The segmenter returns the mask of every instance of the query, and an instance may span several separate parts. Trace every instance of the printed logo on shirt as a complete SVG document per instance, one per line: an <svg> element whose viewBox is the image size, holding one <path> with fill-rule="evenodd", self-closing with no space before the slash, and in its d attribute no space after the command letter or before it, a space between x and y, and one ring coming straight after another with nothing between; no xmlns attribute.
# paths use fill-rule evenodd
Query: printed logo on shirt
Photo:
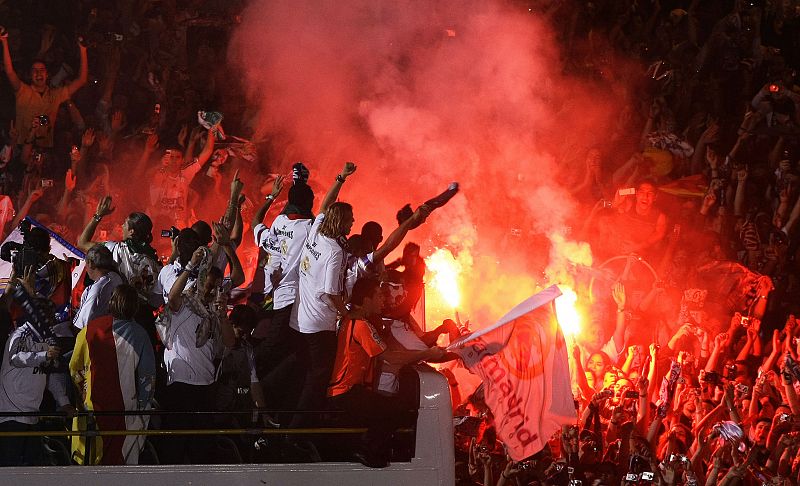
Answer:
<svg viewBox="0 0 800 486"><path fill-rule="evenodd" d="M301 262L300 267L304 272L308 272L310 268L310 261L308 257L306 256Z"/></svg>
<svg viewBox="0 0 800 486"><path fill-rule="evenodd" d="M293 231L288 231L284 229L276 229L275 232L276 236L283 236L288 238L291 239L293 238Z"/></svg>
<svg viewBox="0 0 800 486"><path fill-rule="evenodd" d="M315 251L313 247L307 240L305 243L305 247L314 258L318 261L321 256L321 252L316 250Z"/></svg>
<svg viewBox="0 0 800 486"><path fill-rule="evenodd" d="M282 255L287 255L288 251L288 242L287 240L283 240L281 241L280 250Z"/></svg>

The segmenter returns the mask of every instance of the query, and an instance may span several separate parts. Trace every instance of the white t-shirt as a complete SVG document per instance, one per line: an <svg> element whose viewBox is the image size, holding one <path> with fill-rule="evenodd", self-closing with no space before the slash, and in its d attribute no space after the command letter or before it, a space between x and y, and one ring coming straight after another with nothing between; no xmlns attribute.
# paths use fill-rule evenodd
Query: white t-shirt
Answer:
<svg viewBox="0 0 800 486"><path fill-rule="evenodd" d="M336 331L337 310L325 295L342 295L344 288L343 284L346 260L346 254L337 241L319 234L319 228L324 220L324 213L316 217L302 248L299 267L298 305L293 306L290 323L292 328L302 333L313 333L323 331Z"/></svg>
<svg viewBox="0 0 800 486"><path fill-rule="evenodd" d="M267 256L266 262L264 266L264 283L263 292L265 295L273 291L272 281L270 275L279 267L281 258L279 244L271 234L270 229L263 224L258 224L253 229L255 240L255 244L266 252Z"/></svg>
<svg viewBox="0 0 800 486"><path fill-rule="evenodd" d="M108 272L91 285L85 288L82 294L79 309L74 319L73 324L77 329L82 329L92 320L100 316L109 314L109 305L111 297L116 287L123 283L122 278L115 272Z"/></svg>
<svg viewBox="0 0 800 486"><path fill-rule="evenodd" d="M173 285L177 279L183 267L177 260L164 266L159 273L157 286L161 289L164 303L168 303L169 293ZM194 286L196 279L190 275L186 287L187 288Z"/></svg>
<svg viewBox="0 0 800 486"><path fill-rule="evenodd" d="M268 240L274 243L278 251L278 262L271 271L280 267L282 276L278 287L273 290L274 309L282 309L294 303L297 291L299 276L299 267L302 250L313 220L307 219L292 219L282 214L277 216L269 230ZM269 273L265 277L269 281Z"/></svg>
<svg viewBox="0 0 800 486"><path fill-rule="evenodd" d="M158 278L157 278L160 271L159 265L157 261L143 254L132 254L124 243L115 241L107 241L102 244L111 251L113 260L118 264L120 273L130 282L139 279L148 281L142 284L149 304L154 307L160 306L160 296L162 292Z"/></svg>
<svg viewBox="0 0 800 486"><path fill-rule="evenodd" d="M220 351L214 339L210 339L201 347L196 347L196 330L201 321L200 317L192 312L189 306L184 304L179 311L172 314L170 326L166 330L165 342L172 343L164 349L164 361L167 368L167 385L178 382L194 385L208 385L213 383L215 379L215 373L214 360Z"/></svg>
<svg viewBox="0 0 800 486"><path fill-rule="evenodd" d="M390 332L395 341L408 351L423 351L429 348L419 337L407 323L400 320L392 319L384 319L384 325ZM386 395L394 395L399 393L399 380L398 375L401 367L392 365L385 361L381 362L377 391Z"/></svg>
<svg viewBox="0 0 800 486"><path fill-rule="evenodd" d="M38 412L42 401L45 388L49 388L59 406L69 403L66 393L66 388L56 387L57 376L64 373L44 373L39 369L48 362L47 356L48 344L36 341L29 324L24 324L12 332L7 341L0 370L0 409L4 412ZM38 422L38 417L9 417L0 417L0 422L13 421L21 423L33 424Z"/></svg>

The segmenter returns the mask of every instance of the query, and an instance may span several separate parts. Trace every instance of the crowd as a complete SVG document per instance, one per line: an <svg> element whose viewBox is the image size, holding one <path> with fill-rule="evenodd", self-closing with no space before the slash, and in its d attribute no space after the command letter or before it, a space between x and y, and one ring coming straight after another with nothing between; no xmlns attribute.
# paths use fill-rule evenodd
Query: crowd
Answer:
<svg viewBox="0 0 800 486"><path fill-rule="evenodd" d="M531 11L552 16L570 73L602 84L621 56L642 63L641 98L619 108L619 121L603 147L585 147L585 170L564 183L585 209L573 224L573 238L589 242L597 259L610 264L575 276L587 281L584 331L570 340L570 363L578 422L555 436L543 451L524 461L511 461L496 438L481 389L462 397L452 371L460 365L435 344L441 333L453 339L461 332L452 320L425 334L410 316L423 291L425 267L418 245L408 242L399 261L383 264L408 234L457 192L457 184L417 208L398 211L397 225L384 240L382 226L369 220L353 235L354 207L337 200L342 185L357 175L355 164L346 163L315 211L308 167L297 162L290 179L279 176L260 184L267 167L250 141L222 133L219 113L197 110L219 106L229 133L249 134L248 117L223 63L208 62L224 55L226 33L242 7L236 2L64 2L68 5L0 3L4 70L0 183L3 235L21 226L25 241L8 254L16 271L4 294L2 312L8 336L0 372L0 431L37 430L37 418L12 413L59 409L181 411L273 409L297 412L257 417L264 426L305 427L326 419L310 412L331 407L347 411L370 427L353 454L370 467L387 465L392 432L405 417L401 368L420 361L440 362L453 387L459 484L732 484L798 484L800 480L800 365L798 238L800 211L800 86L795 84L800 40L800 6L795 1L610 1L533 3ZM143 442L132 435L88 448L78 439L72 443L72 461L108 464L137 463ZM167 414L150 419L139 415L97 418L96 428L204 428L208 415ZM213 461L211 441L171 438L155 444L161 463ZM28 215L86 253L86 272L80 295L71 296L73 262L50 254L50 233L23 220ZM39 438L0 438L0 459L5 465L42 463ZM314 460L320 455L313 441L276 439L282 460ZM264 219L285 191L289 195L278 216ZM145 190L128 190L132 181L148 181ZM245 194L243 180L259 181ZM169 228L154 240L153 228Z"/></svg>
<svg viewBox="0 0 800 486"><path fill-rule="evenodd" d="M69 425L74 429L203 429L211 423L224 427L305 427L330 421L320 413L329 407L369 427L365 438L351 448L355 459L374 468L387 465L392 433L412 406L400 399L400 370L408 364L445 357L432 341L410 350L400 344L382 318L407 322L422 292L423 265L418 246L409 243L400 261L385 266L383 260L433 211L458 193L457 183L413 211L409 205L398 212L397 225L385 238L378 222L365 222L360 234L351 234L355 220L352 205L337 200L340 189L357 167L346 163L315 212L308 167L295 163L290 182L280 175L260 185L266 164L259 167L253 142L223 133L220 112L193 112L189 107L215 106L224 111L229 132L248 133L231 83L220 89L207 66L221 54L242 5L232 2L71 2L67 5L0 3L4 77L4 112L2 163L3 237L18 230L22 240L4 245L2 257L14 267L1 301L5 342L0 383L0 431L24 432L44 427L35 412L128 411L124 416L78 414ZM70 461L81 464L136 464L144 445L143 436L72 439ZM195 441L179 437L153 441L159 463L218 462L220 448L213 437ZM0 463L7 465L42 464L49 461L40 437L0 436ZM259 442L260 460L320 460L315 443L282 437ZM64 244L85 255L85 272L73 283L77 260L51 250L51 232ZM264 220L271 206L289 184L286 201L277 217ZM257 452L252 440L234 445L239 460ZM265 408L295 411L278 416L235 414ZM260 180L246 196L242 179ZM372 390L373 372L380 370L381 389ZM155 409L165 413L154 416L134 413ZM154 228L168 228L155 240Z"/></svg>
<svg viewBox="0 0 800 486"><path fill-rule="evenodd" d="M798 308L798 257L800 88L797 83L800 6L795 2L753 1L709 1L548 3L561 39L570 49L568 68L590 78L612 77L617 56L634 54L646 73L642 98L621 109L618 128L610 130L611 147L587 147L582 178L572 181L573 195L584 203L586 215L576 222L576 239L588 241L601 264L588 277L594 302L584 308L587 323L571 346L570 360L578 421L552 438L549 447L524 461L511 461L496 437L480 388L456 412L465 417L457 428L460 484L800 484L800 432Z"/></svg>

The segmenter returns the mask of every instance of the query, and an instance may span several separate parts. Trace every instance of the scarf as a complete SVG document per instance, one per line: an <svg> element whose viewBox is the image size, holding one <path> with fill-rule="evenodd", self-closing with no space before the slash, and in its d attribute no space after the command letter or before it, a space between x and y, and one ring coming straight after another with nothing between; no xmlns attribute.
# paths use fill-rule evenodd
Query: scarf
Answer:
<svg viewBox="0 0 800 486"><path fill-rule="evenodd" d="M143 254L151 258L156 261L158 261L158 257L156 251L149 243L129 238L125 240L124 239L124 243L133 254Z"/></svg>

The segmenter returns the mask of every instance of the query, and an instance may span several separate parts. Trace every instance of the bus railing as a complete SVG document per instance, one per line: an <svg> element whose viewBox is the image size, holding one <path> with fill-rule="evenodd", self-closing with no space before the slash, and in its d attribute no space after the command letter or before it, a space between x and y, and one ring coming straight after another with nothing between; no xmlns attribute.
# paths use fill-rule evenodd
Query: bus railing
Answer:
<svg viewBox="0 0 800 486"><path fill-rule="evenodd" d="M201 416L206 415L223 416L246 415L256 418L262 414L296 413L309 414L344 414L344 411L328 410L276 410L254 409L242 411L181 411L152 409L152 410L118 411L35 412L0 412L0 417L28 417L58 419L86 418L85 428L80 430L39 430L17 431L0 431L0 438L11 437L40 437L44 438L67 437L82 437L86 439L101 437L124 436L164 437L183 436L228 436L232 435L261 436L331 435L347 435L362 434L369 430L365 427L319 427L297 428L262 427L187 429L146 429L120 430L116 429L104 430L96 429L95 417L114 416L155 416L188 415ZM92 440L84 440L85 457L90 457ZM402 428L395 431L399 433L414 433L414 428ZM85 461L83 465L94 465L89 461Z"/></svg>

